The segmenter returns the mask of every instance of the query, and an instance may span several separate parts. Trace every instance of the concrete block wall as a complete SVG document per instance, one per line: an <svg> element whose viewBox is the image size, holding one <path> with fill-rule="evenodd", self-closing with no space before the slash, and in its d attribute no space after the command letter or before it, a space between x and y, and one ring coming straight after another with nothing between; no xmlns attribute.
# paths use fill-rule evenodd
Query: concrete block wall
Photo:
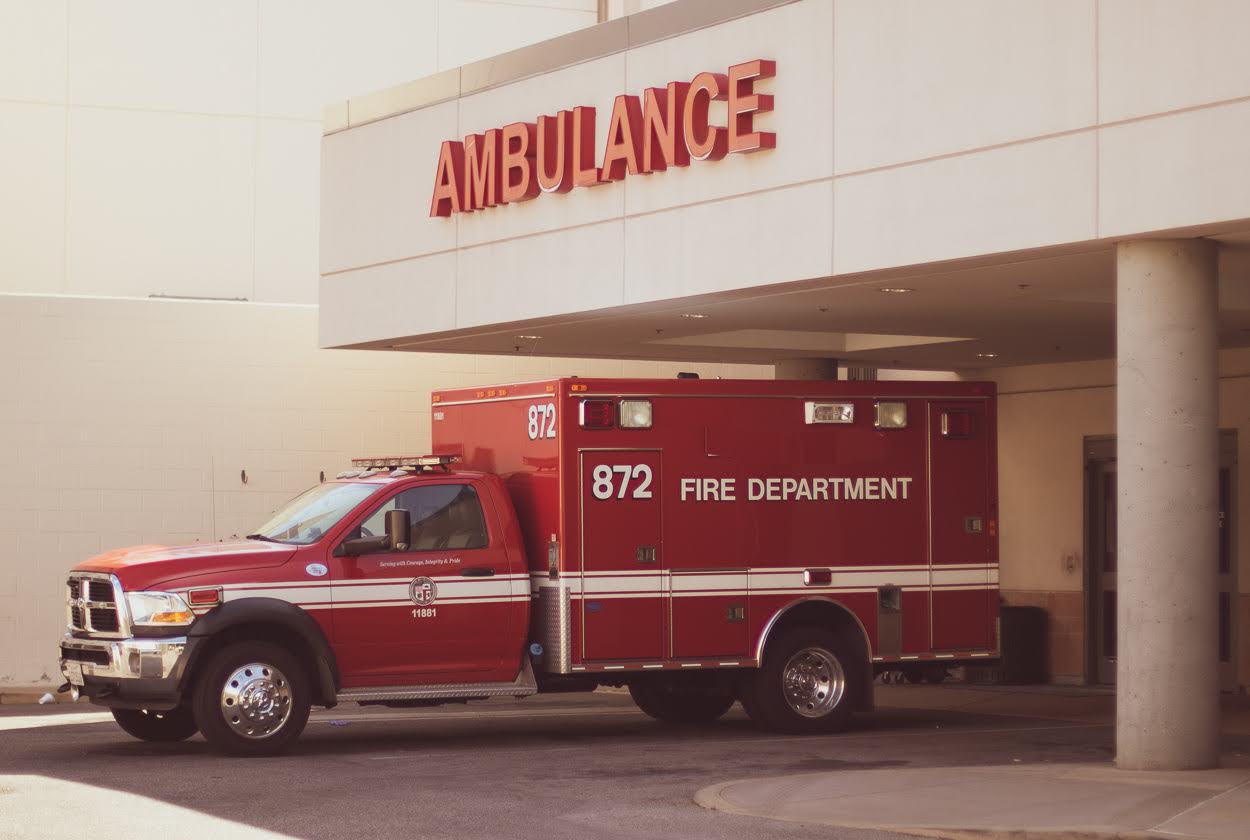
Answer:
<svg viewBox="0 0 1250 840"><path fill-rule="evenodd" d="M64 578L72 565L104 550L141 543L174 544L216 540L249 533L279 505L364 453L427 452L430 432L429 395L432 388L506 382L561 374L669 377L689 368L708 376L771 378L772 367L509 357L487 357L321 350L315 347L316 307L31 297L7 297L0 306L0 520L0 686L55 680L56 644L64 626Z"/></svg>

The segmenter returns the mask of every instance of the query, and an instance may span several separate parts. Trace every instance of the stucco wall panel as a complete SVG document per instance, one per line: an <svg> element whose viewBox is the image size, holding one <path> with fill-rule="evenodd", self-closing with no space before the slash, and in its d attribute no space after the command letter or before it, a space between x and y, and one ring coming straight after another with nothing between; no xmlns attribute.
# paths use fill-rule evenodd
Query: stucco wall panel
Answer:
<svg viewBox="0 0 1250 840"><path fill-rule="evenodd" d="M64 283L65 225L65 109L58 106L21 103L0 103L0 135L4 138L5 154L0 157L0 217L0 266L0 291L61 291Z"/></svg>
<svg viewBox="0 0 1250 840"><path fill-rule="evenodd" d="M309 175L318 171L319 161L316 124L297 120L258 119L257 124L255 182L255 275L253 299L266 302L317 303L317 289L312 280L318 276L318 258L315 246L318 239L319 191L317 179Z"/></svg>
<svg viewBox="0 0 1250 840"><path fill-rule="evenodd" d="M835 171L843 173L971 149L1092 125L1095 120L1094 17L1091 0L966 0L957 4L904 0L835 0L834 41Z"/></svg>
<svg viewBox="0 0 1250 840"><path fill-rule="evenodd" d="M834 270L836 274L1092 239L1095 235L1095 138L1091 131L841 178L836 181Z"/></svg>
<svg viewBox="0 0 1250 840"><path fill-rule="evenodd" d="M731 154L719 162L692 162L690 166L625 180L626 213L634 214L825 178L832 176L833 104L827 92L833 89L833 54L830 49L833 7L828 1L791 4L630 50L627 62L628 92L639 96L646 87L661 87L671 81L688 81L701 71L725 73L730 65L759 58L777 61L777 77L756 82L756 91L775 95L775 111L757 116L756 129L777 133L777 151L751 154ZM725 104L717 102L713 121L724 125Z"/></svg>
<svg viewBox="0 0 1250 840"><path fill-rule="evenodd" d="M320 340L321 345L347 345L370 340L382 329L389 335L404 335L410 330L414 314L419 313L423 329L433 332L455 328L457 256L453 251L439 254L365 268L321 278L320 306L344 312L346 317L330 322L322 318Z"/></svg>
<svg viewBox="0 0 1250 840"><path fill-rule="evenodd" d="M552 37L597 23L597 0L510 0L506 3L477 0L438 0L438 47L439 57L444 66L465 64L514 49L518 42L517 31L535 31L535 36L521 39L521 43L538 40L537 33L544 33L544 37Z"/></svg>
<svg viewBox="0 0 1250 840"><path fill-rule="evenodd" d="M0 100L32 100L42 102L65 102L67 33L66 28L68 0L44 0L34 3L24 0L0 0Z"/></svg>
<svg viewBox="0 0 1250 840"><path fill-rule="evenodd" d="M1099 232L1106 237L1206 223L1218 219L1250 218L1250 162L1246 138L1250 136L1250 101L1190 111L1100 129L1100 173Z"/></svg>
<svg viewBox="0 0 1250 840"><path fill-rule="evenodd" d="M625 302L629 304L689 296L801 278L827 276L832 271L833 207L833 181L821 181L628 218L625 222Z"/></svg>
<svg viewBox="0 0 1250 840"><path fill-rule="evenodd" d="M321 205L321 266L322 274L451 249L456 247L456 220L430 218L428 214L437 157L442 140L455 137L458 132L458 102L452 101L323 138L322 154Z"/></svg>
<svg viewBox="0 0 1250 840"><path fill-rule="evenodd" d="M571 301L577 301L576 308L595 309L619 305L622 301L624 246L623 223L619 219L606 222L468 248L459 253L456 319L458 327L507 322L568 312Z"/></svg>
<svg viewBox="0 0 1250 840"><path fill-rule="evenodd" d="M1083 442L1086 436L1115 434L1114 387L1067 391L1008 394L999 397L999 475L1001 584L1002 589L1040 591L1081 591L1084 585L1084 465ZM1077 561L1074 569L1068 570L1064 559L1071 554Z"/></svg>
<svg viewBox="0 0 1250 840"><path fill-rule="evenodd" d="M65 292L145 296L157 294L251 297L253 292L253 179L255 127L251 119L111 109L76 108L69 110L67 217L68 265Z"/></svg>
<svg viewBox="0 0 1250 840"><path fill-rule="evenodd" d="M1250 50L1246 50L1246 33L1250 31L1250 5L1241 0L1099 0L1099 70L1101 119L1105 122L1173 110L1231 98L1250 96Z"/></svg>
<svg viewBox="0 0 1250 840"><path fill-rule="evenodd" d="M257 99L257 0L217 0L211 3L172 3L161 0L116 0L106 3L74 1L70 3L68 46L70 100L73 104L239 114L254 113Z"/></svg>

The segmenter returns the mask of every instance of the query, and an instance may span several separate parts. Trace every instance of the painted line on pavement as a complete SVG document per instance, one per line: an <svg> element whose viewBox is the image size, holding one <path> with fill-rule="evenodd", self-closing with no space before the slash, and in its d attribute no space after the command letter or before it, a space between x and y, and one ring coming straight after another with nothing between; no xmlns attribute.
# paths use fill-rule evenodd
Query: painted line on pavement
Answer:
<svg viewBox="0 0 1250 840"><path fill-rule="evenodd" d="M34 715L0 716L0 731L20 730L44 727L112 722L113 718L110 712L83 712L77 713Z"/></svg>

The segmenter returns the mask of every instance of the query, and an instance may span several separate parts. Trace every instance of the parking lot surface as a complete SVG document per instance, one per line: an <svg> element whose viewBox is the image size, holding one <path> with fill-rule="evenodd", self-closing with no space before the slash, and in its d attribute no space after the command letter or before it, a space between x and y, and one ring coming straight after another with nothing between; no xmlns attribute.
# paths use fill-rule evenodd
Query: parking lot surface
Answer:
<svg viewBox="0 0 1250 840"><path fill-rule="evenodd" d="M234 759L212 754L200 738L173 745L148 744L131 739L106 717L83 716L95 707L13 707L0 717L0 837L137 836L134 830L176 820L178 837L281 836L308 838L593 838L890 838L886 833L784 823L705 810L692 802L696 791L727 779L880 768L1108 761L1112 755L1112 728L1105 719L1000 716L948 709L909 708L907 689L888 690L902 701L859 718L850 732L820 737L781 736L760 731L736 708L710 728L672 728L655 723L637 711L626 694L600 692L416 709L343 707L315 713L303 737L289 755L265 759ZM28 725L39 715L50 725Z"/></svg>

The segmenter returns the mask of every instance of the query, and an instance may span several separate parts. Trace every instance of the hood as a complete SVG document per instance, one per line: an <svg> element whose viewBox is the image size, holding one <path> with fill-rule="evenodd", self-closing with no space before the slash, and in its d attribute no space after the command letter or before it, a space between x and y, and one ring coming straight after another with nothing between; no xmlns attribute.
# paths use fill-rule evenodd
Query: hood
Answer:
<svg viewBox="0 0 1250 840"><path fill-rule="evenodd" d="M183 546L144 545L114 550L97 556L76 566L73 571L97 572L117 575L124 589L133 590L150 588L164 581L190 576L278 566L284 563L294 555L296 546L241 539L212 543L200 543Z"/></svg>

